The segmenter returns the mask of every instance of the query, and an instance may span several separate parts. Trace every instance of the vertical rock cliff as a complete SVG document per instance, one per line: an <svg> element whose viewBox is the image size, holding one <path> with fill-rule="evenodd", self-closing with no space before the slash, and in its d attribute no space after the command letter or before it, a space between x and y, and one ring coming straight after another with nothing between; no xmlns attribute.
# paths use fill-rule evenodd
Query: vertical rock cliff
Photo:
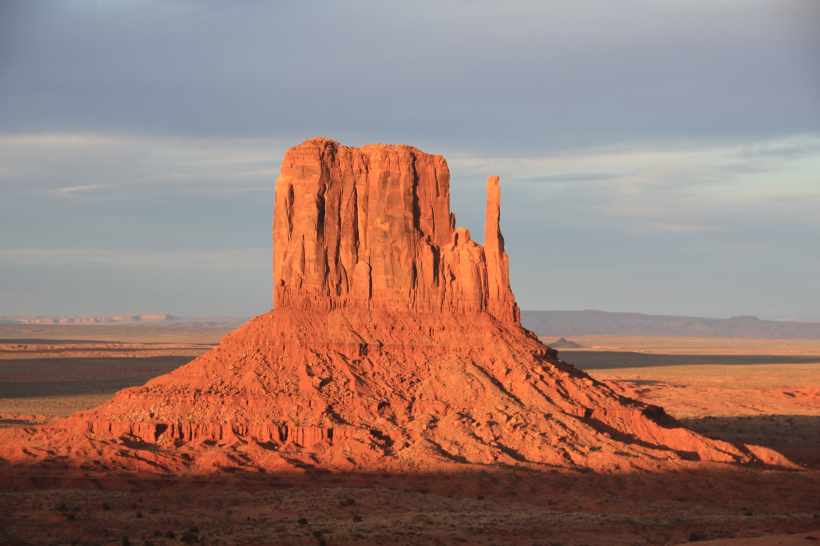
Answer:
<svg viewBox="0 0 820 546"><path fill-rule="evenodd" d="M497 176L488 181L487 242L483 247L472 241L468 229L455 229L455 216L450 212L449 171L444 157L427 154L409 146L375 144L358 148L343 147L331 140L316 138L288 150L276 186L274 221L274 307L300 309L329 310L339 308L377 309L395 311L478 313L487 312L505 322L519 323L519 312L509 285L508 261L499 227L500 195Z"/></svg>
<svg viewBox="0 0 820 546"><path fill-rule="evenodd" d="M373 145L350 149L328 139L313 139L288 150L276 186L274 221L274 310L254 318L223 339L218 347L173 372L121 392L100 407L48 426L0 431L0 463L70 465L75 469L169 471L298 470L306 468L425 471L468 464L530 467L542 470L570 468L611 472L695 468L702 462L790 464L783 457L762 447L733 445L689 432L661 409L626 398L557 358L557 353L519 325L519 314L509 282L509 263L500 229L500 193L498 177L489 177L484 246L473 242L467 229L457 228L449 207L449 173L445 159L407 146Z"/></svg>

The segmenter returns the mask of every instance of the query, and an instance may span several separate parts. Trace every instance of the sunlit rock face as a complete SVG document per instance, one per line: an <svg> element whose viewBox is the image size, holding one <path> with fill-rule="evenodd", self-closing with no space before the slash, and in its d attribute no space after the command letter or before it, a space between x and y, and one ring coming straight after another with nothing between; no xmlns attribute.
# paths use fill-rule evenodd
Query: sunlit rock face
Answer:
<svg viewBox="0 0 820 546"><path fill-rule="evenodd" d="M519 312L509 285L508 260L500 230L500 194L497 176L489 179L485 246L472 242L469 230L455 227L455 217L450 211L449 171L444 157L427 154L409 146L376 144L351 149L328 139L312 139L287 151L276 187L274 222L274 306L280 308L327 310L339 308L375 309L398 311L476 313L487 312L501 321L519 323Z"/></svg>
<svg viewBox="0 0 820 546"><path fill-rule="evenodd" d="M509 283L509 263L500 229L500 192L498 176L489 177L484 246L473 242L467 229L457 228L449 207L449 173L445 159L408 146L372 145L352 149L326 139L312 139L287 151L276 186L274 221L274 309L254 318L223 339L218 347L177 370L121 392L102 406L47 426L0 431L0 459L16 464L70 462L75 468L104 470L225 472L239 469L300 472L305 469L431 471L478 464L481 468L521 466L542 470L589 469L605 472L675 470L706 464L762 463L789 467L783 456L761 447L730 444L690 432L658 408L627 398L557 358L557 353L519 325L519 313Z"/></svg>

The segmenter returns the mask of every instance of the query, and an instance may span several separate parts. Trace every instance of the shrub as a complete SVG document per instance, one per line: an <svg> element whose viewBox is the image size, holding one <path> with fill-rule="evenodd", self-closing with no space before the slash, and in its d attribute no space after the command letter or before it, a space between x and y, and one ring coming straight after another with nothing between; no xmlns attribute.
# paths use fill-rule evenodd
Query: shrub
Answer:
<svg viewBox="0 0 820 546"><path fill-rule="evenodd" d="M353 499L348 499L345 501L347 505L351 505L355 504L355 500Z"/></svg>
<svg viewBox="0 0 820 546"><path fill-rule="evenodd" d="M192 534L196 534L200 532L199 531L198 527L190 527L188 531L188 532Z"/></svg>
<svg viewBox="0 0 820 546"><path fill-rule="evenodd" d="M107 511L111 509L111 505L108 503L103 503L102 505L102 509L105 511Z"/></svg>
<svg viewBox="0 0 820 546"><path fill-rule="evenodd" d="M168 531L165 535L166 538L171 539L175 539L176 537L175 533L172 531Z"/></svg>
<svg viewBox="0 0 820 546"><path fill-rule="evenodd" d="M297 523L300 525L307 525L308 523L307 519L303 517L297 520Z"/></svg>
<svg viewBox="0 0 820 546"><path fill-rule="evenodd" d="M484 500L485 497L482 495L478 495L477 498L479 500Z"/></svg>
<svg viewBox="0 0 820 546"><path fill-rule="evenodd" d="M197 535L192 533L186 532L181 535L180 541L184 543L195 543L199 541L199 539Z"/></svg>
<svg viewBox="0 0 820 546"><path fill-rule="evenodd" d="M153 536L157 538L161 537L162 536L162 532L158 530L156 530L153 532Z"/></svg>
<svg viewBox="0 0 820 546"><path fill-rule="evenodd" d="M68 510L67 506L65 503L61 503L55 507L55 510L58 511L63 512L67 512Z"/></svg>
<svg viewBox="0 0 820 546"><path fill-rule="evenodd" d="M76 519L76 515L72 513L65 513L64 516L67 520L71 521L75 521Z"/></svg>
<svg viewBox="0 0 820 546"><path fill-rule="evenodd" d="M322 535L321 531L316 530L312 532L312 535L317 538L320 538Z"/></svg>
<svg viewBox="0 0 820 546"><path fill-rule="evenodd" d="M362 517L359 515L354 515L352 519L352 521L356 522L360 522L362 521Z"/></svg>
<svg viewBox="0 0 820 546"><path fill-rule="evenodd" d="M137 513L136 511L136 516L137 518L141 518L143 517L142 513L138 511Z"/></svg>
<svg viewBox="0 0 820 546"><path fill-rule="evenodd" d="M130 546L130 544L131 544L129 539L128 536L123 536L121 541L121 545L124 546Z"/></svg>

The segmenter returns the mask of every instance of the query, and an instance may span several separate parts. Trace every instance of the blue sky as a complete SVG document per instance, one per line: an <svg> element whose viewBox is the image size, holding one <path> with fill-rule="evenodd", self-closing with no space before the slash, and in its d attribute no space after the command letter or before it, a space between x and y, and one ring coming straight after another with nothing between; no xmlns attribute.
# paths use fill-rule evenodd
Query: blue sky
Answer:
<svg viewBox="0 0 820 546"><path fill-rule="evenodd" d="M502 227L510 254L513 289L522 309L589 309L703 316L820 319L820 4L812 0L465 2L197 2L103 1L21 2L0 3L0 315L166 313L182 316L248 316L270 309L273 187L285 149L319 135L353 146L376 142L405 143L446 157L452 173L452 205L459 223L482 237L486 176L497 173L502 182Z"/></svg>

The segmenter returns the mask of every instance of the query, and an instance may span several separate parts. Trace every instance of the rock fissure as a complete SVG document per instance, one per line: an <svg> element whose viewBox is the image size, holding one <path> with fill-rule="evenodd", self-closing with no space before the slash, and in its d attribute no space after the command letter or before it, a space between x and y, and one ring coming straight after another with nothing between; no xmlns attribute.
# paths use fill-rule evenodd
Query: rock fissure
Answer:
<svg viewBox="0 0 820 546"><path fill-rule="evenodd" d="M500 227L500 186L498 176L488 178L484 245L476 244L450 211L449 172L445 158L410 147L375 144L352 149L327 139L312 139L287 151L276 183L273 228L273 310L255 318L221 340L220 346L173 372L121 392L100 407L39 428L0 430L0 458L19 464L65 460L76 467L118 470L225 472L238 469L294 472L361 469L439 470L469 464L585 469L607 472L690 468L694 465L752 463L790 467L788 460L767 448L738 446L694 434L658 408L627 399L557 358L557 353L520 326L518 308L509 281L509 261Z"/></svg>

